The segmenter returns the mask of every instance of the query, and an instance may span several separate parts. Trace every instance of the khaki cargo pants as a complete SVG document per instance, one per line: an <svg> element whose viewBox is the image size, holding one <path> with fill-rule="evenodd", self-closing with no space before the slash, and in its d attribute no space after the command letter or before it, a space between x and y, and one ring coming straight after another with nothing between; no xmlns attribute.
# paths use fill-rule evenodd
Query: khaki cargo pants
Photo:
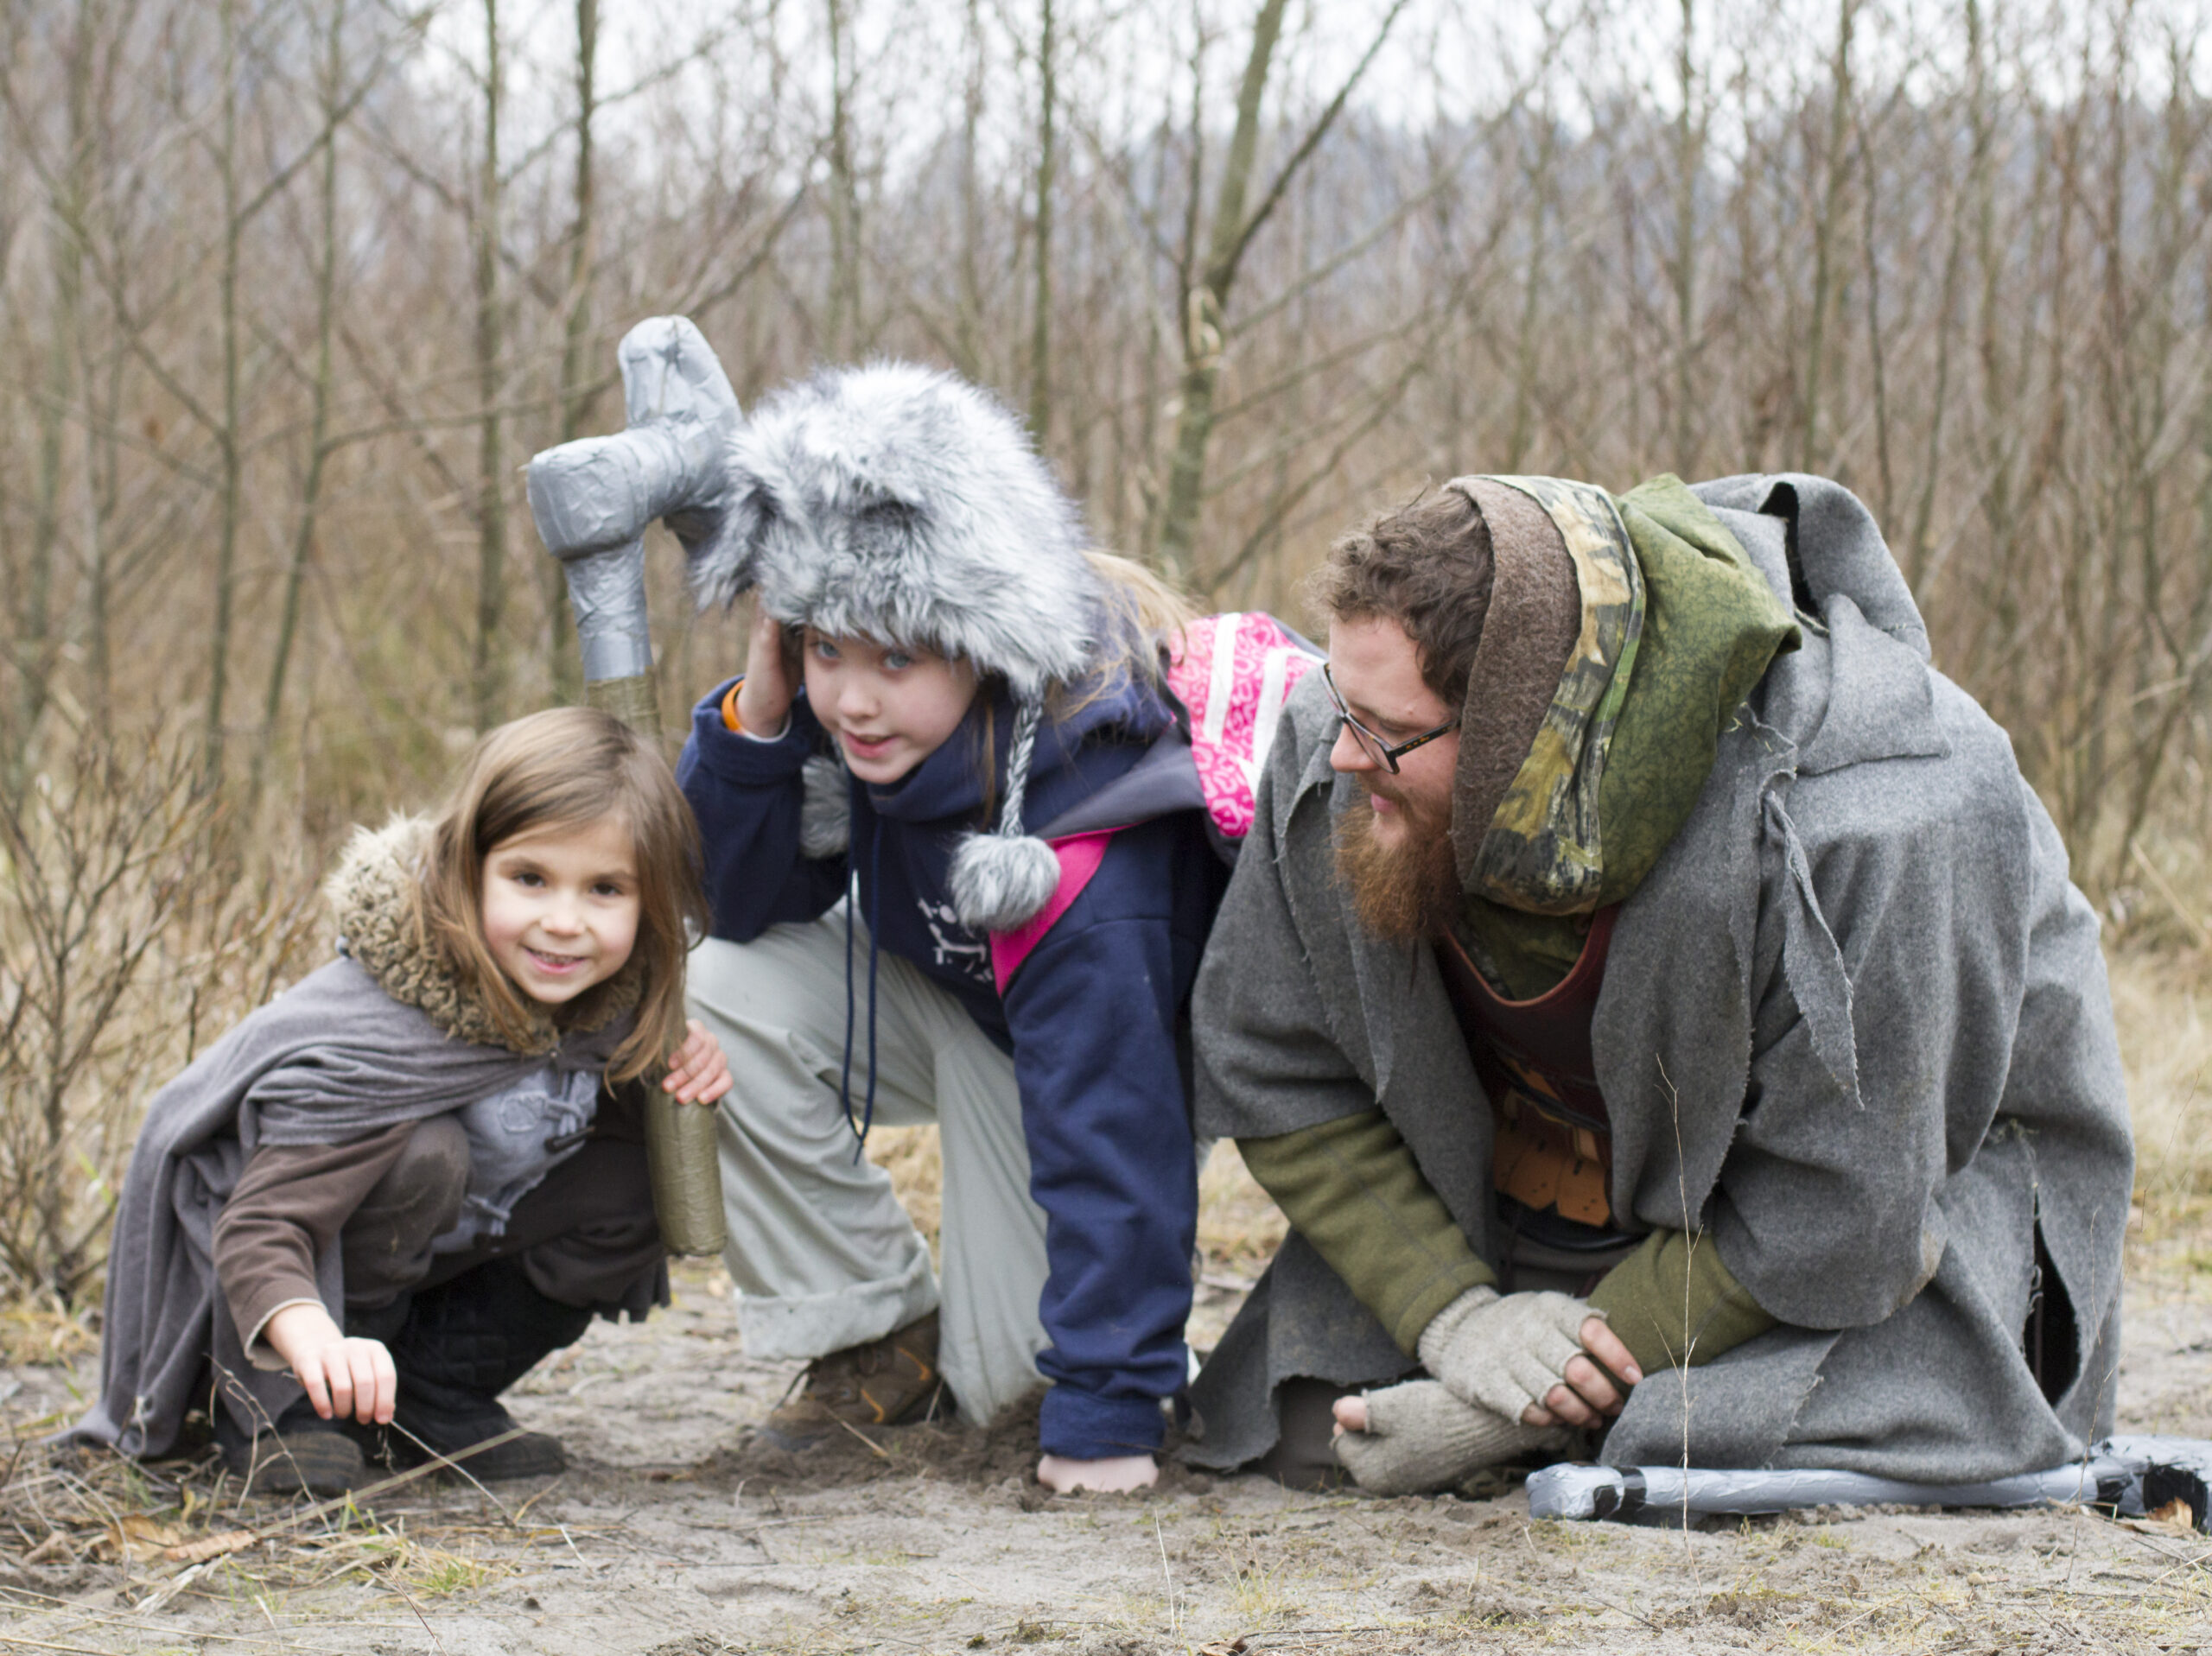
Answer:
<svg viewBox="0 0 2212 1656"><path fill-rule="evenodd" d="M947 992L905 959L882 953L876 962L877 1126L938 1125L942 1153L941 1287L927 1247L880 1167L861 1157L838 1097L846 1031L846 911L842 904L816 922L776 926L747 945L708 938L690 956L686 1000L727 1053L734 1085L719 1107L720 1159L728 1234L726 1264L740 1291L739 1326L748 1356L809 1359L876 1338L939 1309L941 1371L967 1420L982 1423L1039 1382L1033 1358L1047 1342L1038 1313L1046 1269L1044 1213L1029 1196L1030 1169L1014 1066ZM854 927L855 1025L851 1100L857 1120L867 1092L868 936L857 921Z"/></svg>

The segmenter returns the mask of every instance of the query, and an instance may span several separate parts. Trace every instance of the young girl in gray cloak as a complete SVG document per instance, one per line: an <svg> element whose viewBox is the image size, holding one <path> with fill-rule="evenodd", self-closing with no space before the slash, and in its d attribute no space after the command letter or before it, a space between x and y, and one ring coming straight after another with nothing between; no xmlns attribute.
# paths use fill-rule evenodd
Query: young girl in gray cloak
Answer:
<svg viewBox="0 0 2212 1656"><path fill-rule="evenodd" d="M74 1432L143 1458L172 1452L188 1409L207 1404L224 1462L265 1491L336 1492L365 1477L364 1442L403 1464L467 1449L516 1430L496 1397L543 1356L578 1339L594 1314L640 1316L669 1297L638 1119L639 1079L667 1054L664 1088L682 1101L709 1105L729 1086L721 1049L697 1025L681 1025L686 927L702 923L696 828L664 759L607 714L569 707L533 715L493 731L477 746L439 815L358 834L327 887L340 929L340 956L243 1021L153 1100L123 1193L108 1278L100 1399ZM546 1475L565 1463L554 1438L524 1432L467 1456L478 1479Z"/></svg>

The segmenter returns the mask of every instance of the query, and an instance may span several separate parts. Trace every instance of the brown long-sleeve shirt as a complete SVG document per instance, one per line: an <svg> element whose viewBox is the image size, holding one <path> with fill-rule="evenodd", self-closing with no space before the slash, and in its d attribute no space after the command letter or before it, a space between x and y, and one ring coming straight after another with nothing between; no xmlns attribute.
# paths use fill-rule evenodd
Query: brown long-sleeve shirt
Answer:
<svg viewBox="0 0 2212 1656"><path fill-rule="evenodd" d="M250 1361L261 1368L281 1369L286 1366L261 1338L270 1317L288 1304L322 1302L316 1279L316 1261L337 1240L346 1221L401 1156L419 1123L404 1121L345 1145L263 1145L253 1153L213 1228L213 1259L217 1278ZM325 1307L342 1323L343 1307Z"/></svg>

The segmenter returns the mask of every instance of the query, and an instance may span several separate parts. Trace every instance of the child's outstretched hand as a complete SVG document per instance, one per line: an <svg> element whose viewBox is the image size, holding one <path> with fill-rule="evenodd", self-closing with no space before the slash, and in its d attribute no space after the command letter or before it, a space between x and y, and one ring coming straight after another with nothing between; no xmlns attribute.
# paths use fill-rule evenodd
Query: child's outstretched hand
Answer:
<svg viewBox="0 0 2212 1656"><path fill-rule="evenodd" d="M731 1082L726 1059L718 1044L698 1020L688 1020L689 1034L670 1059L668 1072L661 1085L682 1103L711 1104L728 1091Z"/></svg>
<svg viewBox="0 0 2212 1656"><path fill-rule="evenodd" d="M302 1302L280 1308L264 1328L264 1338L289 1366L321 1418L353 1418L363 1424L389 1424L393 1414L397 1388L395 1364L385 1344L372 1339L346 1336L321 1304Z"/></svg>

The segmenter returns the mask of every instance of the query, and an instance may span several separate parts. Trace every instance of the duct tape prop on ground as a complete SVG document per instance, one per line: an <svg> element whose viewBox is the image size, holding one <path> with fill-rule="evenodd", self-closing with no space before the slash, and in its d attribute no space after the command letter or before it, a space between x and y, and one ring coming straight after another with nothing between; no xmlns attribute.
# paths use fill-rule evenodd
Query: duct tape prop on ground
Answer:
<svg viewBox="0 0 2212 1656"><path fill-rule="evenodd" d="M1631 1468L1558 1464L1531 1474L1527 1487L1531 1515L1545 1519L1662 1523L1708 1515L1750 1515L1822 1507L1887 1504L1967 1507L2093 1507L2130 1519L2160 1513L2181 1501L2198 1532L2212 1533L2212 1442L2169 1437L2124 1436L2102 1440L2082 1460L2037 1472L1978 1483L1936 1484L1901 1482L1851 1471L1822 1469L1713 1469L1652 1466Z"/></svg>

